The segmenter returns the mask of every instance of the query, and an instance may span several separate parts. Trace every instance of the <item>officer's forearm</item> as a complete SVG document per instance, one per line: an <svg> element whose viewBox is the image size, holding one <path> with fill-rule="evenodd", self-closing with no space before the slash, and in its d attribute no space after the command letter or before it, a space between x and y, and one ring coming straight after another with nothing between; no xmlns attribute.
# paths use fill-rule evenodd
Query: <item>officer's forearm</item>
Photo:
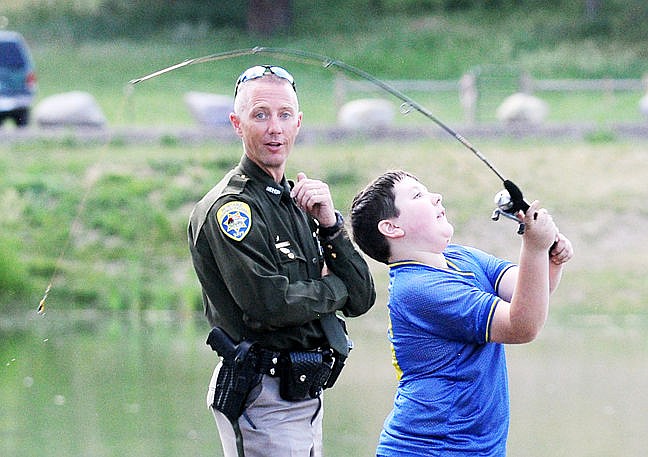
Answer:
<svg viewBox="0 0 648 457"><path fill-rule="evenodd" d="M330 271L341 279L347 287L349 298L342 311L348 316L357 316L365 313L373 306L376 296L374 283L368 265L354 247L347 234L343 229L338 236L324 244L324 254L326 263Z"/></svg>

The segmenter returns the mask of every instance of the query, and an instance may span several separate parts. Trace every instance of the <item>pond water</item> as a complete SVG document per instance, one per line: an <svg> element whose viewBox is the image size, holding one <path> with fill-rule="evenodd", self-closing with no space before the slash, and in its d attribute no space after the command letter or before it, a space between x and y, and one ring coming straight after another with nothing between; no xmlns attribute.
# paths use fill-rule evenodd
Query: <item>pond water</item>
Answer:
<svg viewBox="0 0 648 457"><path fill-rule="evenodd" d="M21 457L131 457L222 456L215 425L204 404L205 391L216 357L204 343L209 327L199 316L182 318L168 313L124 315L48 311L47 315L7 318L0 321L0 456ZM564 317L550 321L539 339L532 344L508 348L512 414L508 456L645 456L648 442L648 316L590 316ZM381 425L390 407L396 384L385 335L385 307L376 307L366 316L349 322L356 346L336 388L326 392L325 447L327 456L372 456Z"/></svg>

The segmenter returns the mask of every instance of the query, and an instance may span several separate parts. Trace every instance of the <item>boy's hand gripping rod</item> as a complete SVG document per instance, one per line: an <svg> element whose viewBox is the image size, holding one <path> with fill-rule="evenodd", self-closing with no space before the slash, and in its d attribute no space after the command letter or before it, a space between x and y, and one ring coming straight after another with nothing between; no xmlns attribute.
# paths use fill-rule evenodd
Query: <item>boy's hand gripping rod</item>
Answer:
<svg viewBox="0 0 648 457"><path fill-rule="evenodd" d="M409 97L387 83L358 68L325 56L305 51L282 48L264 47L256 47L252 48L228 51L186 60L142 77L131 80L129 84L134 85L177 69L195 64L257 54L267 54L285 58L289 58L309 64L317 64L328 68L333 67L348 73L353 74L374 84L402 101L401 112L407 115L412 109L419 112L431 120L448 133L468 149L488 167L503 183L504 189L496 194L495 199L496 208L491 216L492 220L498 220L501 215L518 223L518 234L524 233L525 226L516 216L520 210L525 211L529 208L529 204L524 200L521 190L511 181L505 178L485 156L464 137L437 118L431 112Z"/></svg>

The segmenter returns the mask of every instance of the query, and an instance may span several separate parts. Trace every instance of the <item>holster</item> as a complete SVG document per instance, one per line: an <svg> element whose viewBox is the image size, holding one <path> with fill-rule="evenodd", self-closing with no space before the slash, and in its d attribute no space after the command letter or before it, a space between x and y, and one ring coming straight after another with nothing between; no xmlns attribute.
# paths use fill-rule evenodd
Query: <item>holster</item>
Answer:
<svg viewBox="0 0 648 457"><path fill-rule="evenodd" d="M324 386L324 390L333 387L344 367L346 362L347 356L334 352L333 358L334 358L333 364L331 368L331 372Z"/></svg>
<svg viewBox="0 0 648 457"><path fill-rule="evenodd" d="M257 368L258 355L256 344L244 341L236 345L222 329L214 327L210 333L206 343L222 357L222 364L218 374L213 405L215 409L221 412L231 421L236 421L243 413L248 396L253 387L261 381L261 375Z"/></svg>

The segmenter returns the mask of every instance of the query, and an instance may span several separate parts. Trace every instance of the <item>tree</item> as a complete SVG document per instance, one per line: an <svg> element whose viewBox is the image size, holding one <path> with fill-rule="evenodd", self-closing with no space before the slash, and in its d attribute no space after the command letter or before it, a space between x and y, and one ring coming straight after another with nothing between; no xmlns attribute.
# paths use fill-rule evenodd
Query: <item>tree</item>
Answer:
<svg viewBox="0 0 648 457"><path fill-rule="evenodd" d="M601 8L601 0L585 0L585 15L587 20L591 22L598 19Z"/></svg>
<svg viewBox="0 0 648 457"><path fill-rule="evenodd" d="M293 13L293 9L292 0L249 0L248 4L247 21L247 31L255 35L264 36L270 36L275 34L289 31L292 25Z"/></svg>

